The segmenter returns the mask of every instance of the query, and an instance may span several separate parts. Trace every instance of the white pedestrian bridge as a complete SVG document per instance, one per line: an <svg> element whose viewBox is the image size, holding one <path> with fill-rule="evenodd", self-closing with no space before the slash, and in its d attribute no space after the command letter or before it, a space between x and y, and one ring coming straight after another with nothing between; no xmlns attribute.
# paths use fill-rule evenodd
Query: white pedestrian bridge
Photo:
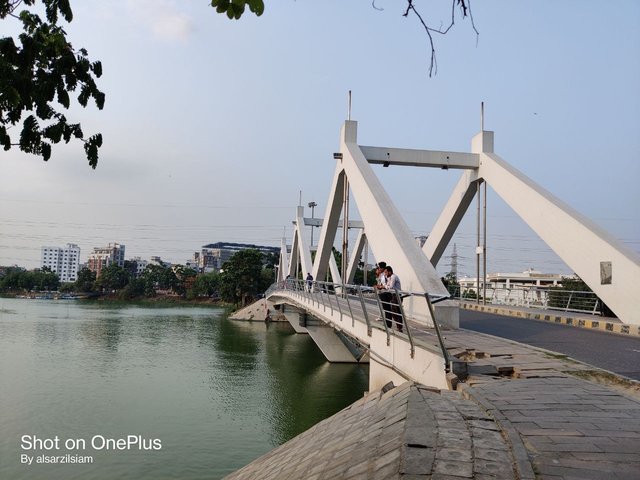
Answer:
<svg viewBox="0 0 640 480"><path fill-rule="evenodd" d="M304 281L288 279L273 284L265 294L268 301L280 310L298 333L308 333L329 361L370 363L370 390L376 390L392 380L396 385L409 380L444 389L450 388L448 374L463 365L448 354L441 325L427 323L408 314L403 305L409 306L416 301L425 302L433 316L434 305L448 298L447 296L399 291L392 292L393 298L401 298L402 301L384 302L376 290L358 285L346 285L324 282L314 282L310 288ZM388 313L396 304L399 311L394 317ZM391 317L389 322L385 321L385 316Z"/></svg>
<svg viewBox="0 0 640 480"><path fill-rule="evenodd" d="M486 262L487 244L480 240L480 205L486 216L486 189L488 184L538 236L570 267L613 312L625 325L640 325L640 309L636 306L640 295L640 256L494 153L494 132L482 129L471 141L471 152L434 151L359 145L357 137L357 121L346 120L341 130L339 150L333 154L336 165L324 216L305 218L303 205L297 206L292 243L282 240L277 282L267 291L267 299L279 307L296 330L309 333L329 360L334 362L357 361L370 363L370 389L376 389L391 380L396 384L409 380L445 389L465 365L449 355L440 327L447 326L450 339L459 334L459 303L451 300L436 267L470 205L477 198L478 235L476 251L478 291L480 257ZM370 165L399 168L433 168L463 172L422 247L417 244L411 231ZM396 316L403 325L402 333L385 323L385 306L376 291L353 285L358 264L367 265L367 253L393 266L407 292L397 292ZM334 254L338 229L342 229L342 266L338 266ZM331 279L334 283L315 282L312 289L305 289L304 276L309 273L315 279ZM308 228L321 228L316 246L308 236ZM357 239L349 245L349 229L358 230ZM353 219L353 210L357 210L359 218ZM485 200L481 200L481 186L484 190Z"/></svg>

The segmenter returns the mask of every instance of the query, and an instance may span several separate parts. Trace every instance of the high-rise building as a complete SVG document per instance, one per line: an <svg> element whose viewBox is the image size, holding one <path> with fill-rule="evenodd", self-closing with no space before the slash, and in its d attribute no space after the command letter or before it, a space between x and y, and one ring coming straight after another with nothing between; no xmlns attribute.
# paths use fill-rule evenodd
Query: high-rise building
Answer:
<svg viewBox="0 0 640 480"><path fill-rule="evenodd" d="M65 248L46 246L41 247L41 267L47 267L52 271L57 273L61 282L75 282L77 279L77 274L79 270L80 260L80 249L78 245L74 244L68 244Z"/></svg>
<svg viewBox="0 0 640 480"><path fill-rule="evenodd" d="M124 266L125 252L125 246L117 243L111 243L106 247L94 247L93 252L89 255L88 264L88 268L92 271L96 273L96 278L100 277L103 268L105 268L113 264L123 267Z"/></svg>

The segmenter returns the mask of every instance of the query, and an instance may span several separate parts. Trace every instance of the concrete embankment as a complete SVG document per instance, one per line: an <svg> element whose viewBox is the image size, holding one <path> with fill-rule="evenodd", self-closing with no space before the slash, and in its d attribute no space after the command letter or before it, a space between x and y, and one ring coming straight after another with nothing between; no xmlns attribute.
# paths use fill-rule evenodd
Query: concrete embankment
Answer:
<svg viewBox="0 0 640 480"><path fill-rule="evenodd" d="M235 320L259 321L271 321L287 322L286 318L269 302L265 299L261 299L233 313L229 318Z"/></svg>

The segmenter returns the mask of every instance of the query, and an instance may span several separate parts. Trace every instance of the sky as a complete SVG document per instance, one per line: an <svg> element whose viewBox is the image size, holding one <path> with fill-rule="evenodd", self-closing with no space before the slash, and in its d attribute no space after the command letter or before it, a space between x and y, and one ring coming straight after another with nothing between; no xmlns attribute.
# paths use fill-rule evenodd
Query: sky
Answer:
<svg viewBox="0 0 640 480"><path fill-rule="evenodd" d="M640 252L640 7L639 1L551 0L522 1L492 0L471 3L479 37L456 10L456 26L445 36L435 36L438 73L429 78L429 44L425 33L416 16L403 17L403 1L370 0L267 0L265 14L258 18L248 13L238 22L217 14L206 1L174 0L73 1L74 21L65 28L75 48L87 48L90 58L102 60L104 75L97 83L107 97L104 109L72 107L67 116L81 123L86 136L101 131L104 141L97 170L89 168L81 144L56 145L48 162L14 149L0 152L0 265L39 266L41 246L80 245L84 262L92 248L114 242L126 245L126 258L158 256L175 263L184 263L205 244L220 241L279 246L283 233L290 241L296 204L316 201L315 217L324 215L335 164L332 153L339 148L339 132L347 114L347 91L352 90L352 119L358 121L358 141L367 145L469 152L471 138L480 130L480 103L485 101L485 129L495 131L495 153L595 222L634 251ZM519 272L531 268L551 273L573 273L489 188L488 205L488 272ZM457 170L373 167L414 234L427 235L461 173ZM475 275L475 208L471 208L455 236L460 274ZM451 15L449 0L413 2L431 26L446 25ZM0 34L13 35L19 30L14 20L2 20ZM438 267L442 275L450 269L450 247Z"/></svg>

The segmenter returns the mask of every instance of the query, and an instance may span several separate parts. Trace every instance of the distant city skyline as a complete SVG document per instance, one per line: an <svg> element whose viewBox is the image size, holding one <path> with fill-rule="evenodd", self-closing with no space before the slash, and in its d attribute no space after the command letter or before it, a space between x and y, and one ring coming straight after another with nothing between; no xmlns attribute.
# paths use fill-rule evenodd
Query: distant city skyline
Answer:
<svg viewBox="0 0 640 480"><path fill-rule="evenodd" d="M493 1L474 4L474 18L480 33L478 44L468 21L459 19L449 35L436 38L438 74L428 79L429 48L423 29L415 19L404 18L399 4L377 0L378 11L366 2L271 2L263 17L231 22L206 5L172 0L117 0L106 2L73 2L74 21L65 27L75 48L86 47L92 59L101 59L105 74L97 83L106 94L105 110L71 108L69 119L81 122L85 133L103 132L104 144L96 171L88 168L81 144L57 145L49 162L13 150L0 152L0 265L39 266L41 245L78 244L84 255L97 246L118 242L127 245L127 257L159 256L173 263L185 263L201 246L218 241L279 246L283 233L291 242L291 222L302 190L302 205L316 201L315 218L324 217L340 127L346 116L347 90L353 90L352 118L359 121L360 144L468 152L471 138L479 129L479 102L485 101L485 129L495 131L496 153L605 229L631 249L640 252L640 32L640 3L629 1L585 4ZM570 269L489 189L488 214L488 272L518 272L533 268L544 272L570 274ZM378 175L415 236L427 235L458 177L457 172L375 167ZM453 242L457 243L459 275L475 276L475 220L473 205L440 264L439 273L446 273ZM423 6L425 15L436 26L446 15ZM605 28L608 35L593 34Z"/></svg>

